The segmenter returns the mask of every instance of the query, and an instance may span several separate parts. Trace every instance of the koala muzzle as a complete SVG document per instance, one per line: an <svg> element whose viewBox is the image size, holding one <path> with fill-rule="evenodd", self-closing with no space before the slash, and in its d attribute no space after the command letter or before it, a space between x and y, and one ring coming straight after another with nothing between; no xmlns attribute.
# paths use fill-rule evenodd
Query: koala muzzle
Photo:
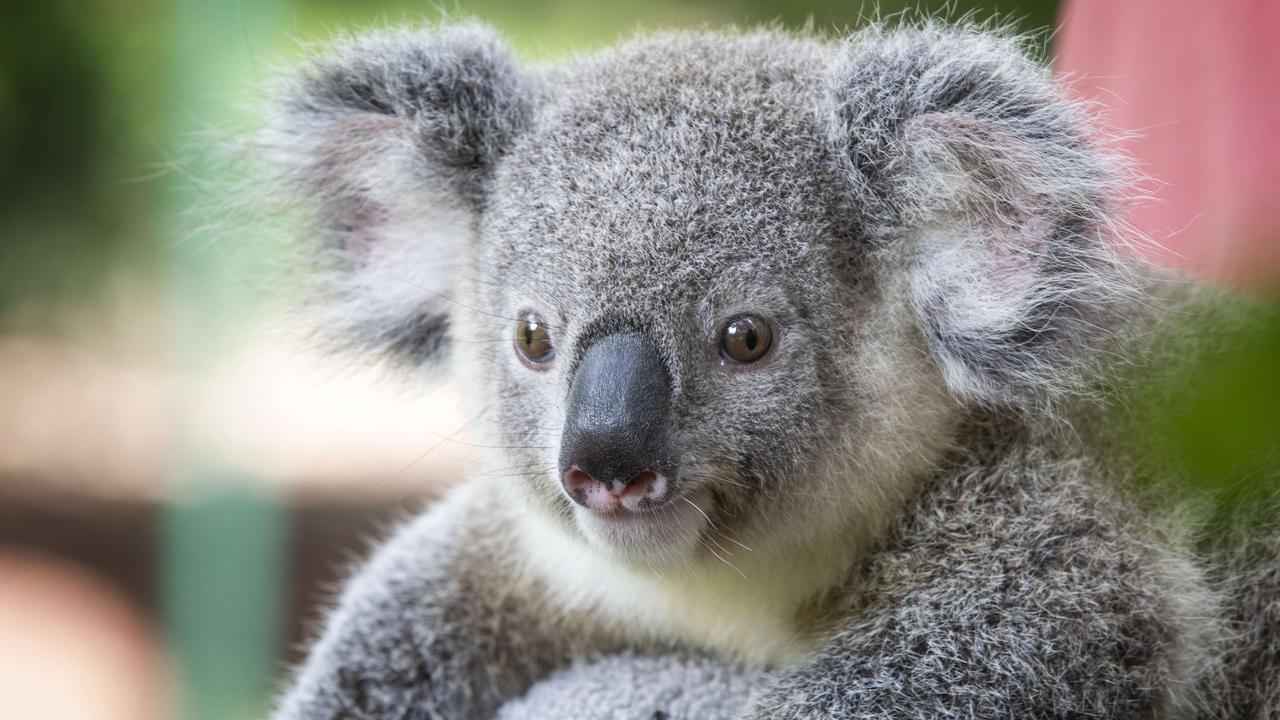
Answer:
<svg viewBox="0 0 1280 720"><path fill-rule="evenodd" d="M601 337L588 347L571 380L559 460L562 484L568 496L581 505L597 511L640 510L661 504L669 498L676 469L671 439L671 382L668 370L651 342L641 333L629 332Z"/></svg>

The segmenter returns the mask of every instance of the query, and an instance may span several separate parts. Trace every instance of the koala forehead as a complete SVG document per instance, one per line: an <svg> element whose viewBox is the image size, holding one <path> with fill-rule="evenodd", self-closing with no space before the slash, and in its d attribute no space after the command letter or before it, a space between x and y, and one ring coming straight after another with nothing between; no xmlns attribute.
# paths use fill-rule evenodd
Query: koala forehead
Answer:
<svg viewBox="0 0 1280 720"><path fill-rule="evenodd" d="M749 293L750 289L776 288L823 263L829 254L830 239L849 224L838 219L840 183L823 116L826 47L816 42L767 32L739 36L679 34L651 37L572 63L550 75L532 126L506 155L496 177L487 224L496 269L548 285L561 295L616 289L673 299Z"/></svg>

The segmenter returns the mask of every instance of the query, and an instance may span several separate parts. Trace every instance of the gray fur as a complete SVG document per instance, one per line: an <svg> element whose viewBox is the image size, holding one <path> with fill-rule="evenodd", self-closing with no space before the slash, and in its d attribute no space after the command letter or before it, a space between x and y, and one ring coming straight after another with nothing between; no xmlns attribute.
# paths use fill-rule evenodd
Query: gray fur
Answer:
<svg viewBox="0 0 1280 720"><path fill-rule="evenodd" d="M844 619L835 640L817 662L782 672L762 704L770 718L1189 717L1199 705L1200 680L1213 668L1201 650L1216 640L1219 628L1207 615L1216 601L1193 564L1153 538L1150 521L1097 485L1104 472L1051 438L1010 434L1009 420L993 416L976 423L969 444L934 477L937 483L894 529L892 546L870 558L866 576L837 615Z"/></svg>
<svg viewBox="0 0 1280 720"><path fill-rule="evenodd" d="M706 696L704 683L754 680L743 718L1195 717L1228 703L1264 718L1276 686L1246 682L1240 670L1276 675L1274 554L1260 556L1236 585L1209 582L1185 544L1123 493L1122 476L1066 428L1092 370L1148 304L1146 272L1114 251L1109 206L1123 173L1093 141L1084 115L1010 37L963 27L870 28L838 42L773 30L658 34L542 70L521 70L489 30L470 24L375 34L343 43L292 78L264 144L322 243L322 321L335 334L417 366L435 361L449 344L477 414L485 464L463 488L390 541L352 582L277 714L277 718L479 718L548 716L583 692L583 708L614 706L595 695L615 673L630 687L643 667L663 666L655 684L686 677L686 696L668 686L626 690L641 705ZM645 332L670 368L685 506L668 507L674 537L661 552L603 544L558 487L556 466L566 390L579 350L593 337L625 329ZM748 309L779 327L776 351L756 366L732 369L715 362L718 323ZM558 356L544 373L517 362L511 340L516 315L536 310L550 324ZM572 666L575 659L626 649L646 654ZM1250 640L1223 653L1234 627Z"/></svg>
<svg viewBox="0 0 1280 720"><path fill-rule="evenodd" d="M507 703L494 720L693 720L736 720L745 709L761 677L759 672L711 658L679 655L639 655L625 653L587 660L559 671L539 683L525 696Z"/></svg>
<svg viewBox="0 0 1280 720"><path fill-rule="evenodd" d="M535 681L575 655L609 645L594 636L589 619L562 613L540 600L544 591L512 561L517 551L510 537L492 531L489 523L502 523L503 510L464 488L398 532L348 584L325 632L311 650L311 658L276 714L282 718L413 718L445 719L490 716L504 699L521 694ZM574 633L563 632L562 625L576 628Z"/></svg>
<svg viewBox="0 0 1280 720"><path fill-rule="evenodd" d="M1233 543L1224 562L1211 571L1212 580L1223 598L1224 633L1219 654L1221 659L1220 675L1210 678L1209 691L1212 695L1207 718L1222 720L1233 718L1280 718L1280 527L1272 526L1267 533L1254 528L1247 539Z"/></svg>
<svg viewBox="0 0 1280 720"><path fill-rule="evenodd" d="M446 343L447 314L460 237L470 233L470 217L485 205L493 172L514 135L529 123L536 86L489 30L469 23L433 33L394 31L337 43L292 79L262 145L281 172L281 184L301 199L312 221L305 227L326 274L326 322L332 338L356 346L421 360L434 354Z"/></svg>
<svg viewBox="0 0 1280 720"><path fill-rule="evenodd" d="M1008 38L976 31L931 29L915 32L863 31L846 44L835 70L839 138L844 139L855 198L865 215L864 233L891 243L922 228L941 225L947 229L943 247L929 241L918 249L912 295L928 339L954 389L988 403L1019 404L1078 389L1077 363L1089 357L1144 286L1112 249L1120 238L1108 221L1125 175L1123 164L1096 147L1099 139L1079 105L1066 102L1048 70L1027 62Z"/></svg>

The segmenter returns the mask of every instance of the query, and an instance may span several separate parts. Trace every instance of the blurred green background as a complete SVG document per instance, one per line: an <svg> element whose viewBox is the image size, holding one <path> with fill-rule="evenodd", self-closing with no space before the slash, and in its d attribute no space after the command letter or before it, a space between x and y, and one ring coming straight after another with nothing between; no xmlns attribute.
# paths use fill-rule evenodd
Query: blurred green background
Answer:
<svg viewBox="0 0 1280 720"><path fill-rule="evenodd" d="M324 522L302 512L299 492L256 479L211 451L198 418L184 408L201 391L201 373L255 334L282 284L274 269L279 238L261 237L253 222L242 225L221 193L243 181L221 144L254 126L254 106L273 70L301 54L301 45L353 28L441 18L440 6L398 2L245 2L55 0L7 6L0 27L0 338L43 339L93 355L104 346L162 358L161 365L182 368L162 422L174 426L162 458L167 478L158 491L95 487L83 515L64 527L86 527L106 516L108 503L139 505L140 542L153 553L120 560L155 567L138 581L146 613L159 627L178 689L161 714L185 718L250 718L264 713L279 666L299 634L293 616L314 594L290 603L298 562L333 566L332 549L371 527L339 512L381 481L378 470L353 479L354 494L310 506ZM1248 505L1273 482L1280 423L1280 313L1263 304L1233 312L1230 330L1216 325L1213 352L1193 356L1156 378L1137 372L1113 421L1172 492ZM548 59L605 44L638 28L767 23L832 31L861 25L873 5L833 1L704 0L693 2L602 3L579 0L486 1L445 5L448 15L476 15L501 29L525 59ZM10 463L0 476L0 511L9 497L11 528L38 511L59 518L77 490L48 490L59 472ZM1057 2L952 3L943 5L948 15L1000 16L1027 31L1044 31L1055 24ZM59 525L30 522L26 535L0 536L0 542L56 545ZM79 413L74 386L53 418ZM379 507L380 519L403 503L407 490ZM921 4L879 2L881 16ZM306 546L300 527L315 529L325 541ZM325 529L343 524L355 529L340 537ZM105 545L95 552L122 554Z"/></svg>

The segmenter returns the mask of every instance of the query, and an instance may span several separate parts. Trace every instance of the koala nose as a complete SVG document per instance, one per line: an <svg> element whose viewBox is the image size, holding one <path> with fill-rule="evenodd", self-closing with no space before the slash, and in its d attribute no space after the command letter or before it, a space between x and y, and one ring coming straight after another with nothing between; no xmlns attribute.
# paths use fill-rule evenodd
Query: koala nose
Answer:
<svg viewBox="0 0 1280 720"><path fill-rule="evenodd" d="M671 437L671 384L668 370L650 341L642 333L630 332L601 337L588 347L576 369L570 387L559 461L562 485L569 497L583 506L598 510L628 509L635 510L661 503L667 498L675 471Z"/></svg>

